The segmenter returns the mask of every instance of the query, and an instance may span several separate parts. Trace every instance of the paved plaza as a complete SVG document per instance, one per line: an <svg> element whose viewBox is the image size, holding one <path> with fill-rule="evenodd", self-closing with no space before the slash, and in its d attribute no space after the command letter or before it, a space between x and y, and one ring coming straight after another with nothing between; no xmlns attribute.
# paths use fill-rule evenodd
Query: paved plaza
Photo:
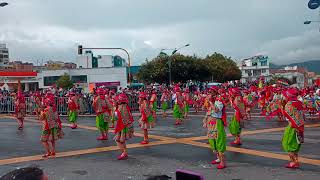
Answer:
<svg viewBox="0 0 320 180"><path fill-rule="evenodd" d="M36 165L44 169L51 179L77 180L92 179L142 180L151 175L167 175L174 178L176 169L190 170L202 174L206 180L221 179L237 180L242 179L257 179L261 180L276 179L301 179L305 180L312 179L318 179L320 175L320 120L316 118L308 119L305 132L305 141L299 154L302 165L300 169L294 170L284 168L288 158L281 148L281 139L286 123L275 120L267 120L259 114L259 110L253 110L252 119L245 122L243 132L243 145L239 147L228 146L226 154L227 162L227 169L217 170L215 165L209 163L215 158L207 143L206 129L202 128L202 120L205 113L192 113L182 126L174 126L174 120L171 115L165 119L159 116L156 127L150 131L151 142L147 145L140 145L143 135L137 124L135 126L135 137L128 141L129 160L119 162L116 158L119 153L118 148L112 139L114 135L110 132L108 141L97 141L98 132L95 126L95 117L79 117L79 128L75 130L69 128L65 117L63 117L65 137L57 143L57 157L53 159L42 159L44 150L40 143L40 124L32 117L26 117L25 129L21 131L17 130L17 125L13 117L6 115L0 115L0 124L1 128L0 135L0 175L19 167L23 167L31 165ZM232 111L228 109L228 118L232 116ZM228 134L228 143L232 140L232 136Z"/></svg>

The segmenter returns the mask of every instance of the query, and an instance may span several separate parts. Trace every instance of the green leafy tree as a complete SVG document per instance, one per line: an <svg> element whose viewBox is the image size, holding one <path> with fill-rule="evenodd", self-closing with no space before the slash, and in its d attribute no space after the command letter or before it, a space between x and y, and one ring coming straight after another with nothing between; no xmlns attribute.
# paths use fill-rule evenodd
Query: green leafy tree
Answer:
<svg viewBox="0 0 320 180"><path fill-rule="evenodd" d="M57 81L57 86L64 89L68 89L72 87L73 86L73 82L71 81L70 77L66 72L64 75L60 77Z"/></svg>
<svg viewBox="0 0 320 180"><path fill-rule="evenodd" d="M161 52L157 57L150 61L146 61L141 67L140 71L138 72L137 76L140 81L150 83L150 82L169 83L169 64L171 60L171 73L173 82L184 82L188 80L209 81L214 81L223 82L231 80L237 80L241 78L241 72L234 61L230 57L226 57L219 53L215 53L203 59L196 56L185 56L180 54L176 54L172 56L169 56Z"/></svg>

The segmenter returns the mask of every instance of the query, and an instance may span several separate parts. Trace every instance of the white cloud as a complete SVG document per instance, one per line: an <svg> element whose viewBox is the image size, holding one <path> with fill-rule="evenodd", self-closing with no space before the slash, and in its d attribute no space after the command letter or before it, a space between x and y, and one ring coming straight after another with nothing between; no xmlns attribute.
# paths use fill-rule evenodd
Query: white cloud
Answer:
<svg viewBox="0 0 320 180"><path fill-rule="evenodd" d="M299 62L309 60L320 60L320 33L316 30L311 30L295 36L286 37L278 40L272 40L267 42L262 45L259 51L263 51L271 57L273 62L277 64L283 64Z"/></svg>
<svg viewBox="0 0 320 180"><path fill-rule="evenodd" d="M305 1L291 0L253 0L231 1L205 0L192 1L178 0L133 0L84 0L80 2L76 0L30 0L26 1L8 0L10 5L0 10L1 23L0 30L0 41L7 43L10 49L10 56L14 59L30 60L47 59L73 60L76 55L76 46L80 43L87 47L124 47L130 52L134 64L138 64L157 55L162 48L174 48L188 43L192 45L179 51L185 54L194 54L202 56L215 52L220 52L228 56L239 59L259 53L266 53L278 62L284 63L294 60L299 61L319 57L316 50L320 38L315 36L311 31L316 26L303 26L302 22L307 19L314 19L318 14L308 9ZM121 52L99 52L99 54L119 54L125 57Z"/></svg>

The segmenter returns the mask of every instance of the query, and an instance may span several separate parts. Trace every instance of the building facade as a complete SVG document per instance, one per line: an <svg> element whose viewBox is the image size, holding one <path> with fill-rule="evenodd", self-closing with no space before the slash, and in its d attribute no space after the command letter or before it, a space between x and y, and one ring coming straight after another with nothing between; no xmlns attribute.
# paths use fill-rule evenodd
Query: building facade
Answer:
<svg viewBox="0 0 320 180"><path fill-rule="evenodd" d="M72 69L50 70L46 70L39 73L37 77L37 80L39 84L39 88L43 89L44 88L48 88L57 83L56 82L62 75L67 74L69 75L71 80L80 87L86 92L90 91L90 88L94 87L103 86L108 87L111 89L117 89L120 87L127 87L127 76L126 67L118 67L116 68L100 68L80 69L82 68L76 69ZM26 81L23 82L27 83Z"/></svg>
<svg viewBox="0 0 320 180"><path fill-rule="evenodd" d="M0 70L2 70L10 68L9 61L9 51L7 47L6 48L6 44L0 44Z"/></svg>
<svg viewBox="0 0 320 180"><path fill-rule="evenodd" d="M240 81L243 83L259 80L258 79L263 76L265 79L265 81L267 81L271 79L271 76L269 71L270 69L269 65L270 61L269 57L268 56L258 55L260 56L255 56L241 60L241 61L238 65L238 66L242 73L242 77Z"/></svg>
<svg viewBox="0 0 320 180"><path fill-rule="evenodd" d="M9 71L24 72L32 72L33 70L33 63L29 63L27 62L23 63L22 61L12 61L14 62L9 62L10 68L8 69Z"/></svg>
<svg viewBox="0 0 320 180"><path fill-rule="evenodd" d="M295 66L291 67L286 67L283 69L272 69L271 72L272 76L274 76L286 78L292 83L292 86L296 87L301 88L305 87L309 85L308 82L309 80L307 70L303 68Z"/></svg>
<svg viewBox="0 0 320 180"><path fill-rule="evenodd" d="M105 68L118 67L122 67L126 66L126 62L125 59L117 55L116 56L110 55L102 55L94 56L93 52L88 50L82 55L79 55L76 60L76 64L78 68Z"/></svg>

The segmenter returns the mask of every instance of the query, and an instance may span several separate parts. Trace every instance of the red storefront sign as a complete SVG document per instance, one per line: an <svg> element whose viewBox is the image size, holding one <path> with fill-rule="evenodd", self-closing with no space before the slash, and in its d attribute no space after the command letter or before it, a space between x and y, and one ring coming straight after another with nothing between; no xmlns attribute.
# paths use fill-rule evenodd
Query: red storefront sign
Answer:
<svg viewBox="0 0 320 180"><path fill-rule="evenodd" d="M118 82L101 82L95 83L96 88L97 87L104 86L108 87L109 85L109 87L112 86L120 86L120 81L116 81Z"/></svg>
<svg viewBox="0 0 320 180"><path fill-rule="evenodd" d="M22 72L6 71L1 71L0 73L0 77L35 77L37 76L37 72Z"/></svg>

